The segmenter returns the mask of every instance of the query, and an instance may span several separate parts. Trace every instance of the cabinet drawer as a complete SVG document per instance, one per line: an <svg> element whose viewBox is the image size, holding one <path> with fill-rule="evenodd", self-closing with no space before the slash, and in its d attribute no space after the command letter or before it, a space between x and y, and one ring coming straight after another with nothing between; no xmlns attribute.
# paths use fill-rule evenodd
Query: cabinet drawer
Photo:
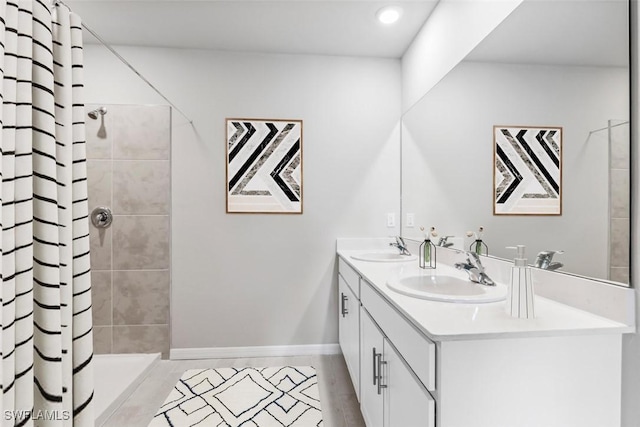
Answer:
<svg viewBox="0 0 640 427"><path fill-rule="evenodd" d="M351 290L355 295L360 300L360 277L357 272L346 263L343 259L339 257L338 260L338 271Z"/></svg>
<svg viewBox="0 0 640 427"><path fill-rule="evenodd" d="M436 369L435 360L436 348L435 344L423 335L412 325L393 307L387 302L366 281L362 279L361 302L364 308L368 311L420 380L429 391L435 391L435 375Z"/></svg>

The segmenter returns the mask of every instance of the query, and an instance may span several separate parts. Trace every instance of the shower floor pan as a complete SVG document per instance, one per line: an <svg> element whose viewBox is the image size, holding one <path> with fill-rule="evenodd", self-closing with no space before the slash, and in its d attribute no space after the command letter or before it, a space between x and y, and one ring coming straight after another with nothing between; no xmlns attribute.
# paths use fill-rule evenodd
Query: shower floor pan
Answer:
<svg viewBox="0 0 640 427"><path fill-rule="evenodd" d="M131 394L143 381L156 363L160 360L160 353L153 354L116 354L94 355L94 377L95 381L94 404L94 409L96 416L95 426L100 427Z"/></svg>

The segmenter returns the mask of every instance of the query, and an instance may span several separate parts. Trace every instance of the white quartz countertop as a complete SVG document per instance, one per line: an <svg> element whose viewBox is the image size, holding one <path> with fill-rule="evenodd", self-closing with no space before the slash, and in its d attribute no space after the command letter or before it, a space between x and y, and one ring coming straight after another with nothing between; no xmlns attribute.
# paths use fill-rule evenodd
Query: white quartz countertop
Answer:
<svg viewBox="0 0 640 427"><path fill-rule="evenodd" d="M441 341L480 339L599 334L620 334L634 331L634 327L621 323L539 296L535 300L535 319L519 319L510 317L505 311L505 301L489 303L462 303L440 302L415 298L398 293L387 286L387 279L422 274L430 274L419 268L417 261L410 262L388 263L359 261L350 256L363 251L338 250L338 255L352 267L390 303L431 340ZM438 264L434 274L456 275L467 278L466 273L458 271L450 266Z"/></svg>

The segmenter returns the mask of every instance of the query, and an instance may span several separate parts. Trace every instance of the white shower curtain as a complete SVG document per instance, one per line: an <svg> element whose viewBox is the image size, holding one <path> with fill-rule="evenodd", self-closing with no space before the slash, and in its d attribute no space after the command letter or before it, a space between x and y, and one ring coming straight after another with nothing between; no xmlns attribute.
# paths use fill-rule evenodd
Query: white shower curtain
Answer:
<svg viewBox="0 0 640 427"><path fill-rule="evenodd" d="M2 391L0 414L2 426L93 426L94 420L91 401L93 397L91 292L86 167L82 73L82 33L80 20L64 6L52 6L50 1L0 0L0 74L3 78L0 93L2 97L0 147L1 154L0 219L2 230L0 237L2 283L0 289L1 347L0 384Z"/></svg>

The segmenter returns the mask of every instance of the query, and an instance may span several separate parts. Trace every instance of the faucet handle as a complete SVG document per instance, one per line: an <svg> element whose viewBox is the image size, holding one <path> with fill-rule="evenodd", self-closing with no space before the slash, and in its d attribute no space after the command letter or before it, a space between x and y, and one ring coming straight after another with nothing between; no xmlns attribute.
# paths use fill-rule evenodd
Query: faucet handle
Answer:
<svg viewBox="0 0 640 427"><path fill-rule="evenodd" d="M468 258L469 261L471 257L478 265L479 266L481 266L481 262L480 257L476 252L472 251L467 251L466 254Z"/></svg>
<svg viewBox="0 0 640 427"><path fill-rule="evenodd" d="M542 251L537 254L536 260L534 265L539 268L547 269L551 263L555 254L563 254L564 252L563 250L549 251Z"/></svg>
<svg viewBox="0 0 640 427"><path fill-rule="evenodd" d="M437 246L444 247L448 247L449 245L453 245L453 243L449 244L448 241L449 238L456 237L452 235L448 235L446 236L441 236L438 241Z"/></svg>
<svg viewBox="0 0 640 427"><path fill-rule="evenodd" d="M538 253L534 265L535 267L549 270L553 269L557 269L563 266L561 263L553 262L552 261L555 254L562 254L565 252L562 250L555 251L542 251ZM550 267L553 266L553 268Z"/></svg>
<svg viewBox="0 0 640 427"><path fill-rule="evenodd" d="M538 253L538 256L547 256L552 257L556 254L558 254L559 255L564 253L566 251L562 250L558 250L552 251L554 250L550 250L548 251L542 251Z"/></svg>
<svg viewBox="0 0 640 427"><path fill-rule="evenodd" d="M392 236L395 238L395 242L391 242L390 241L389 246L393 246L398 248L401 250L404 248L406 248L406 244L402 236L398 235L399 236Z"/></svg>
<svg viewBox="0 0 640 427"><path fill-rule="evenodd" d="M537 263L546 262L551 262L554 256L554 255L558 254L559 255L564 253L564 251L562 250L557 250L555 251L550 250L546 251L541 251L537 254L536 261Z"/></svg>

